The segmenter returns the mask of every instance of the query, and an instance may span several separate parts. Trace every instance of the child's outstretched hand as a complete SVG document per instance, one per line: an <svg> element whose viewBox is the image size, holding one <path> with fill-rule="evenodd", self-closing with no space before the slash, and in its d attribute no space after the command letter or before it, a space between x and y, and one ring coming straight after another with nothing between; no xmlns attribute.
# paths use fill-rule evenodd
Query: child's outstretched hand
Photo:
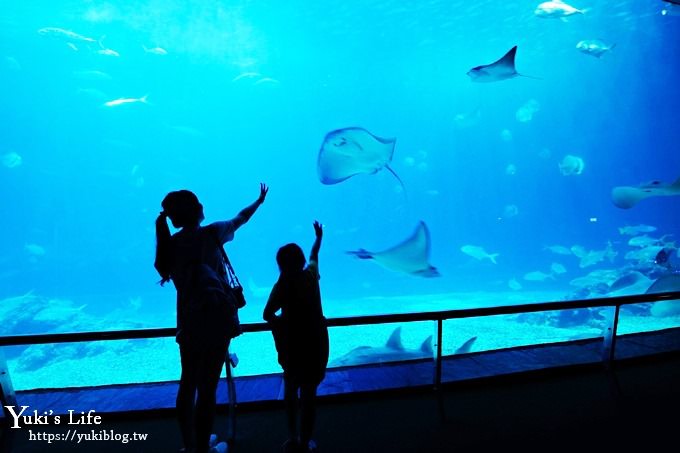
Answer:
<svg viewBox="0 0 680 453"><path fill-rule="evenodd" d="M317 221L314 221L314 225L315 235L317 238L321 238L323 234L323 225Z"/></svg>
<svg viewBox="0 0 680 453"><path fill-rule="evenodd" d="M269 189L264 183L260 183L260 194L257 200L258 203L261 204L264 202Z"/></svg>

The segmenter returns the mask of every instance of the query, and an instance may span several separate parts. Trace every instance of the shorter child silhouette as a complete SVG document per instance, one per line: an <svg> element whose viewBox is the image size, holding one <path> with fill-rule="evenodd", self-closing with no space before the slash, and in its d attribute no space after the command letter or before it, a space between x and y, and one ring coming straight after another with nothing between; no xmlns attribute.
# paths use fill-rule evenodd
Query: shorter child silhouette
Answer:
<svg viewBox="0 0 680 453"><path fill-rule="evenodd" d="M284 396L287 411L289 438L284 445L284 450L316 451L316 444L311 439L315 420L317 387L324 378L329 354L329 343L326 322L322 309L319 284L319 273L318 256L323 232L321 223L314 221L315 239L307 266L302 249L296 243L287 244L279 249L276 258L280 271L280 276L273 288L263 313L263 319L271 324L278 353L278 360L283 369L285 391ZM300 423L299 438L297 428L298 404L300 408ZM281 315L276 314L281 309Z"/></svg>

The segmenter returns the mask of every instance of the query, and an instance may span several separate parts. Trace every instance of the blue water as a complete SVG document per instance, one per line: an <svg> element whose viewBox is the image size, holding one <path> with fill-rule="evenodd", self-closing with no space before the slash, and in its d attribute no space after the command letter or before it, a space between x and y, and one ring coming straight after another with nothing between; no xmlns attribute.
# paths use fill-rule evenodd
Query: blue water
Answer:
<svg viewBox="0 0 680 453"><path fill-rule="evenodd" d="M664 2L575 0L570 4L590 11L561 20L537 18L533 12L540 1L432 1L428 2L298 1L28 1L0 3L0 77L2 129L0 155L19 154L21 165L0 165L1 219L0 300L30 293L45 300L67 300L67 310L80 308L81 318L67 315L68 326L24 320L9 332L103 328L96 320L114 313L143 325L171 325L174 318L174 290L156 285L153 223L165 193L185 187L195 192L205 206L206 222L230 218L257 197L259 181L271 186L266 202L227 248L250 299L246 319L257 320L268 289L278 277L274 254L280 245L295 241L308 251L313 239L312 220L324 222L325 234L321 252L322 292L328 310L343 302L343 312L352 313L352 302L366 297L509 290L506 282L515 277L525 291L554 291L567 297L575 288L568 282L597 268L623 269L629 236L621 236L616 228L640 224L655 225L654 237L678 233L680 197L653 197L626 211L612 205L611 188L657 180L670 183L680 176L678 111L680 106L680 17L661 14ZM398 139L391 166L404 182L405 193L388 171L356 176L334 186L320 184L316 169L317 154L327 131L357 125L381 137ZM421 219L428 225L432 240L430 262L442 276L428 279L391 271L344 253L361 248L380 252L408 238ZM473 83L466 74L470 68L495 61L517 44L517 71L530 76L488 84ZM583 270L575 257L550 254L544 245L582 246L589 250L603 250L610 240L618 256ZM575 44L584 39L599 39L617 46L599 59L579 52ZM38 34L43 27L59 27L102 42L84 43ZM566 154L580 156L586 164L581 175L563 176L557 165ZM564 265L567 272L543 283L521 278L531 271L548 272L553 261ZM497 264L477 260L459 251L467 243L498 254ZM529 122L517 121L516 111L532 99L540 106ZM148 95L148 102L105 108L104 101ZM479 112L477 123L460 128L456 116ZM165 48L167 55L148 54L142 46ZM517 206L517 216L505 216L507 205ZM118 57L96 53L104 48L116 50ZM516 173L505 173L511 163Z"/></svg>

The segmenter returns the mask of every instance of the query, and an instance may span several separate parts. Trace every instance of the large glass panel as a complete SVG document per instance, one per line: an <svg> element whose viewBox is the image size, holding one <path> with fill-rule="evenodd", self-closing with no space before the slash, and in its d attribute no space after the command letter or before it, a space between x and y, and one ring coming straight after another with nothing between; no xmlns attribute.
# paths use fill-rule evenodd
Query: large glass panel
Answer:
<svg viewBox="0 0 680 453"><path fill-rule="evenodd" d="M680 300L671 300L652 303L646 303L622 306L617 331L617 340L615 354L615 358L626 358L672 351L680 350ZM664 283L661 279L656 282Z"/></svg>
<svg viewBox="0 0 680 453"><path fill-rule="evenodd" d="M443 341L443 361L442 382L448 382L553 367L596 362L602 360L603 333L610 324L614 312L613 308L605 307L596 309L562 310L449 320L444 322Z"/></svg>
<svg viewBox="0 0 680 453"><path fill-rule="evenodd" d="M367 325L363 326L335 327L330 330L331 350L329 361L329 368L364 365L368 365L424 359L433 359L436 348L436 330L434 322L410 322L408 323Z"/></svg>
<svg viewBox="0 0 680 453"><path fill-rule="evenodd" d="M617 333L621 335L654 331L680 327L680 300L673 300L671 301L661 301L653 303L635 304L622 306L621 308Z"/></svg>
<svg viewBox="0 0 680 453"><path fill-rule="evenodd" d="M180 375L179 351L173 337L160 339L83 342L6 347L4 351L13 385L16 391L49 388L99 386L113 384L177 381Z"/></svg>
<svg viewBox="0 0 680 453"><path fill-rule="evenodd" d="M319 390L319 394L329 394L379 390L403 387L429 385L433 384L434 368L434 357L436 349L436 324L429 321L405 323L342 327L335 327L330 330L330 359L326 377Z"/></svg>

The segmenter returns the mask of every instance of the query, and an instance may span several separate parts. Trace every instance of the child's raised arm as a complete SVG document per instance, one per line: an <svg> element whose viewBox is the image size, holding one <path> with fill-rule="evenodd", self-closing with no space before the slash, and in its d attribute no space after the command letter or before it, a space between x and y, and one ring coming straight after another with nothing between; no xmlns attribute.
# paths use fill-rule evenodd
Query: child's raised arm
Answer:
<svg viewBox="0 0 680 453"><path fill-rule="evenodd" d="M323 232L323 225L316 220L313 225L315 232L315 241L312 247L310 255L310 261L318 262L318 254L320 249Z"/></svg>

